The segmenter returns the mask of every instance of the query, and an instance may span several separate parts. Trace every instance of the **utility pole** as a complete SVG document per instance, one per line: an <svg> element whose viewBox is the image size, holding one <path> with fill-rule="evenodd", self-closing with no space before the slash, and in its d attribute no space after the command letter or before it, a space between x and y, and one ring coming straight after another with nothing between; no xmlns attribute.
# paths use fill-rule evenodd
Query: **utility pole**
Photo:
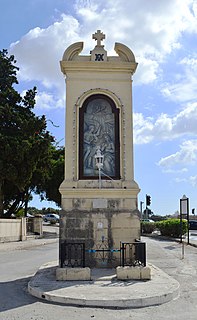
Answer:
<svg viewBox="0 0 197 320"><path fill-rule="evenodd" d="M150 206L151 202L151 196L146 194L146 219L148 219L148 206Z"/></svg>
<svg viewBox="0 0 197 320"><path fill-rule="evenodd" d="M140 201L140 208L141 216L141 220L143 217L142 209L143 210L142 208L144 203L143 201L142 201Z"/></svg>

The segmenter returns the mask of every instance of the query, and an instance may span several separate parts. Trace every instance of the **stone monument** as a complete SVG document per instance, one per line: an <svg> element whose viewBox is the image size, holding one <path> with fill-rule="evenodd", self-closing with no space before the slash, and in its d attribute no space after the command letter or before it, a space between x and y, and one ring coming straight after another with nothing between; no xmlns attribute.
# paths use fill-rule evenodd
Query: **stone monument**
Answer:
<svg viewBox="0 0 197 320"><path fill-rule="evenodd" d="M133 52L124 44L116 43L114 48L116 55L109 57L101 42L106 38L104 34L99 30L91 37L96 41L96 45L89 55L80 55L83 48L83 42L74 43L67 48L60 63L62 72L65 76L66 88L66 113L65 178L60 187L60 191L62 198L62 209L60 227L60 267L71 267L108 268L120 266L120 254L119 249L122 242L130 243L140 238L140 223L137 199L139 191L138 185L134 180L133 149L132 100L132 76L136 70L137 66Z"/></svg>

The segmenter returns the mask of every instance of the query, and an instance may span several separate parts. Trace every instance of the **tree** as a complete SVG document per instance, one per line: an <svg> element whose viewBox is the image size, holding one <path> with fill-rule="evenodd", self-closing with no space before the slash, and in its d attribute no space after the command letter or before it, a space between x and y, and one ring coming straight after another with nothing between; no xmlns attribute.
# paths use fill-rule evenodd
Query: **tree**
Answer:
<svg viewBox="0 0 197 320"><path fill-rule="evenodd" d="M50 168L48 174L48 176L44 177L36 187L35 190L36 193L40 194L43 199L47 199L49 201L54 201L59 207L61 204L61 196L59 192L59 187L62 182L64 178L64 148L58 148L52 147L52 156L50 164Z"/></svg>
<svg viewBox="0 0 197 320"><path fill-rule="evenodd" d="M55 140L46 129L46 120L44 115L40 117L36 116L32 111L35 105L36 87L27 91L23 98L15 89L14 85L19 84L16 76L18 69L15 65L16 62L13 55L9 56L7 50L0 51L0 52L0 216L8 216L17 211L20 206L28 202L30 192L39 181L35 179L39 172L44 176L48 176L48 171L52 157L52 144Z"/></svg>

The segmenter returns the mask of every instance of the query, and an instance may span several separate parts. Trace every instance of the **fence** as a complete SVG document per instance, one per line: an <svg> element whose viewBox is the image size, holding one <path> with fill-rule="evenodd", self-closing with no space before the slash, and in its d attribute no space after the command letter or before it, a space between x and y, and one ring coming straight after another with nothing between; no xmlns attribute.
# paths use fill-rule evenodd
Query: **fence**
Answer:
<svg viewBox="0 0 197 320"><path fill-rule="evenodd" d="M121 258L120 256L121 262L121 266L138 266L136 265L146 266L146 245L144 242L136 241L137 242L129 243L123 242L120 244L121 248L120 252L121 254Z"/></svg>
<svg viewBox="0 0 197 320"><path fill-rule="evenodd" d="M85 244L83 243L62 243L61 246L61 267L85 267Z"/></svg>
<svg viewBox="0 0 197 320"><path fill-rule="evenodd" d="M111 256L111 263L113 260L113 253L120 253L120 265L124 267L125 266L135 266L139 265L142 266L146 266L146 243L138 241L131 243L121 242L119 249L107 248L104 247L100 248L95 248L85 249L85 243L69 243L65 242L61 244L61 255L60 260L61 267L85 267L86 263L85 259L86 253L92 254L92 258L95 258L95 254L97 254L97 258L104 262L106 258L108 261Z"/></svg>

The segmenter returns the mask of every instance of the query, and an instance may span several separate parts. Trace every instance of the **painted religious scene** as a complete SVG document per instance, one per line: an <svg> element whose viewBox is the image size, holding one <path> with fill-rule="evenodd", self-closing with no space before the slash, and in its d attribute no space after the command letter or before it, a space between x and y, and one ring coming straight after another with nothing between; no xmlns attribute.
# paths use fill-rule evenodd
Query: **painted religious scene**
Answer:
<svg viewBox="0 0 197 320"><path fill-rule="evenodd" d="M80 143L82 159L82 177L98 177L98 171L96 167L95 158L96 153L99 151L103 157L103 168L100 174L106 178L115 178L117 174L118 161L117 152L117 147L119 146L119 142L117 138L118 128L116 124L117 122L117 115L118 113L112 101L103 95L92 96L85 104L82 109L81 120L81 128Z"/></svg>

